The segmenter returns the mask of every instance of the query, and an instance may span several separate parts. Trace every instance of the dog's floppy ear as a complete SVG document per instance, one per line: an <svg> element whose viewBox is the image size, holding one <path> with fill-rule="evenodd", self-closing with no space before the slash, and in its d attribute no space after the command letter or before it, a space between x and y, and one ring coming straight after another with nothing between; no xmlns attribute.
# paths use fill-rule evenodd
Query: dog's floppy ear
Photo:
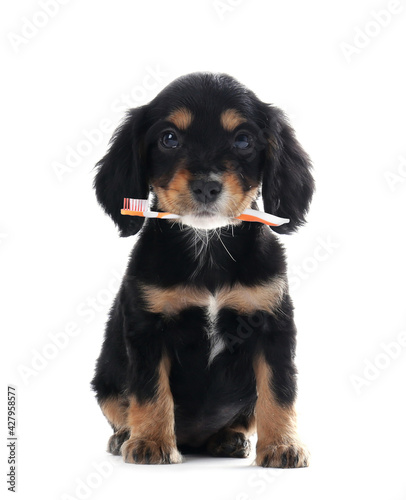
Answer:
<svg viewBox="0 0 406 500"><path fill-rule="evenodd" d="M113 220L119 228L121 236L128 236L136 234L142 227L144 219L140 217L121 215L124 198L147 199L149 192L148 179L146 174L145 159L142 151L145 119L145 106L128 111L125 121L116 129L110 143L110 147L106 155L95 165L98 170L94 182L97 199L107 213Z"/></svg>
<svg viewBox="0 0 406 500"><path fill-rule="evenodd" d="M283 112L275 107L267 106L265 111L267 127L266 142L266 160L263 174L262 193L265 211L281 217L290 219L290 223L272 229L279 233L286 234L294 232L305 223L305 216L308 210L314 190L314 182L311 172L311 162L309 157L297 140L294 132Z"/></svg>

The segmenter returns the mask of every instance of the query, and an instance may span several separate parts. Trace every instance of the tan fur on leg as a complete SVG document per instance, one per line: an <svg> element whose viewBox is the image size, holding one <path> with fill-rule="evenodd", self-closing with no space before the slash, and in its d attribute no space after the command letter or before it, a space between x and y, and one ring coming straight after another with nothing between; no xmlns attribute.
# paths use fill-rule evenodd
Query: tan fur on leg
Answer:
<svg viewBox="0 0 406 500"><path fill-rule="evenodd" d="M309 454L298 438L296 428L296 413L293 405L289 406L280 405L277 401L271 389L272 371L270 367L261 354L256 361L254 366L256 377L258 397L256 406L257 428L258 435L256 464L266 467L288 468L297 467L307 467L309 459Z"/></svg>
<svg viewBox="0 0 406 500"><path fill-rule="evenodd" d="M129 399L129 406L127 414L127 425L130 431L130 438L121 446L121 452L125 461L129 463L149 463L153 464L178 463L182 461L181 456L176 446L173 397L170 390L169 379L170 364L168 358L164 356L159 367L159 379L156 396L153 401L140 404L133 395Z"/></svg>
<svg viewBox="0 0 406 500"><path fill-rule="evenodd" d="M119 396L115 397L111 397L99 403L103 413L115 431L119 431L123 430L127 428L127 418L128 400L124 397Z"/></svg>

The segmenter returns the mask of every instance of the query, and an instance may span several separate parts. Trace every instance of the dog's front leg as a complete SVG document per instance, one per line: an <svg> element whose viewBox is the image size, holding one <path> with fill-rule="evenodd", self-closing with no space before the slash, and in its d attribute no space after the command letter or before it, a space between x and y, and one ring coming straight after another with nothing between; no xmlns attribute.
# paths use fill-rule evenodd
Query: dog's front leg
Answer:
<svg viewBox="0 0 406 500"><path fill-rule="evenodd" d="M256 464L265 467L286 468L307 467L309 462L309 454L297 435L295 403L296 395L296 369L294 363L296 330L294 325L292 308L289 297L286 296L278 312L268 318L267 325L260 341L260 349L254 363L258 397L256 405L257 431L258 435Z"/></svg>
<svg viewBox="0 0 406 500"><path fill-rule="evenodd" d="M176 445L174 414L174 404L169 382L170 366L170 361L165 352L164 344L162 319L159 315L143 311L139 304L132 296L127 296L123 306L125 339L127 354L129 361L127 395L129 404L127 412L127 427L129 431L129 439L125 441L121 447L121 453L125 461L129 463L150 464L159 464L180 463L182 459Z"/></svg>
<svg viewBox="0 0 406 500"><path fill-rule="evenodd" d="M139 399L135 393L129 397L129 406L127 416L127 422L130 432L130 438L124 442L121 448L121 453L125 461L129 463L160 464L181 463L181 456L177 449L174 428L174 408L173 399L170 391L168 378L169 360L164 356L159 363L158 372L158 379L155 394L150 397Z"/></svg>

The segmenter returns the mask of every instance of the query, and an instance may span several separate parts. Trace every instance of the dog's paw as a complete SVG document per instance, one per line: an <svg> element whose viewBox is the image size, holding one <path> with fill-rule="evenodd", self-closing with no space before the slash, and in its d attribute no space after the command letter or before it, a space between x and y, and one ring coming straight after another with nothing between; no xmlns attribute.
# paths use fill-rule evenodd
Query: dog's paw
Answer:
<svg viewBox="0 0 406 500"><path fill-rule="evenodd" d="M126 430L122 430L124 431L119 431L113 434L110 438L108 442L107 449L107 451L114 455L120 455L120 450L122 445L125 441L129 439L130 435L130 432Z"/></svg>
<svg viewBox="0 0 406 500"><path fill-rule="evenodd" d="M210 438L207 444L207 450L212 456L221 457L245 458L249 456L251 449L251 444L250 442L243 433L228 429L219 432Z"/></svg>
<svg viewBox="0 0 406 500"><path fill-rule="evenodd" d="M300 443L291 443L289 444L273 444L263 447L257 447L257 451L256 464L263 467L284 468L299 468L308 466L310 457L308 450Z"/></svg>
<svg viewBox="0 0 406 500"><path fill-rule="evenodd" d="M121 453L126 463L145 464L173 464L182 462L182 457L176 447L169 445L139 438L130 438L121 445Z"/></svg>

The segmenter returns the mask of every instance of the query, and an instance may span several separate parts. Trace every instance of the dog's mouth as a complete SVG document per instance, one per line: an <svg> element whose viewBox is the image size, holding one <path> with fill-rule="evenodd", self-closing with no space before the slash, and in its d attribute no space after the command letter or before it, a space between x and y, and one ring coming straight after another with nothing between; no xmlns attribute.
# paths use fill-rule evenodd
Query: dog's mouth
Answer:
<svg viewBox="0 0 406 500"><path fill-rule="evenodd" d="M181 220L182 224L193 227L199 229L204 229L208 230L217 228L227 226L236 222L235 220L216 211L206 210L201 210L194 213L186 214L181 216Z"/></svg>
<svg viewBox="0 0 406 500"><path fill-rule="evenodd" d="M221 216L221 214L217 211L206 209L201 209L203 210L197 211L193 214L189 214L198 218L202 218L213 217Z"/></svg>

